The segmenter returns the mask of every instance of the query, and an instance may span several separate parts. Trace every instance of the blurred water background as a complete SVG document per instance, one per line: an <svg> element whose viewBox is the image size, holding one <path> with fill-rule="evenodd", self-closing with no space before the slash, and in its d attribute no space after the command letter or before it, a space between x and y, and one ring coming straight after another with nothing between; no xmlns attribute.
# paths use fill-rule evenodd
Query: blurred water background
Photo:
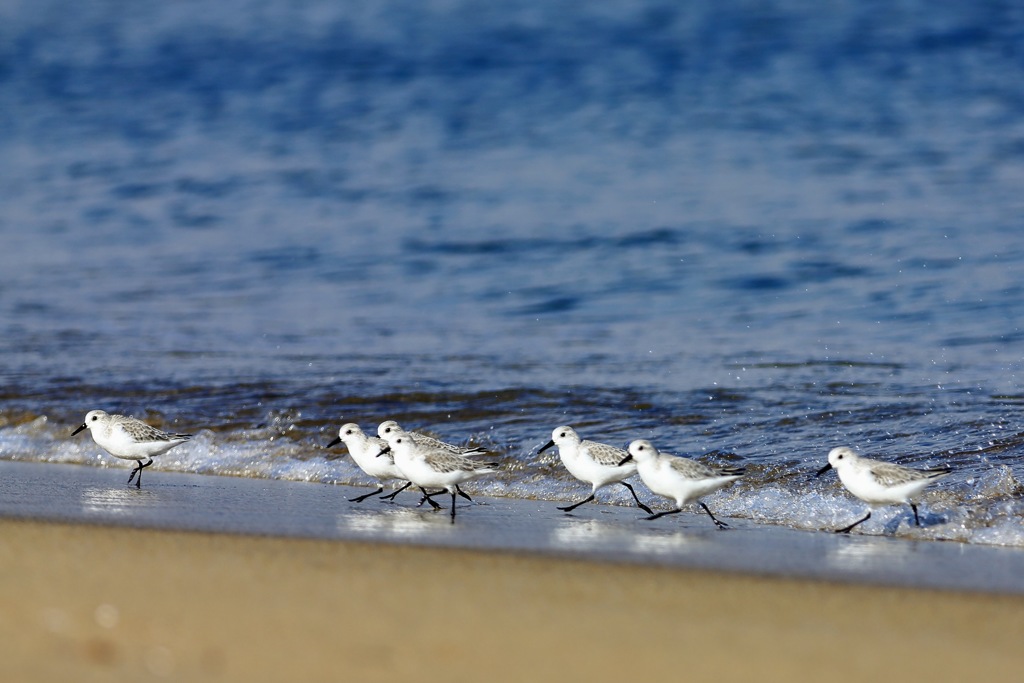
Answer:
<svg viewBox="0 0 1024 683"><path fill-rule="evenodd" d="M909 528L909 510L890 509L863 525L863 531L1022 546L1022 315L1024 311L1024 8L1016 3L838 2L487 2L450 0L350 2L40 2L0 1L0 458L112 465L87 435L69 438L89 408L128 413L197 438L158 460L158 469L327 482L368 483L341 449L324 450L342 422L357 421L369 432L386 417L455 441L491 447L507 470L474 490L500 495L567 500L587 493L541 446L557 424L573 424L584 437L620 445L642 436L667 451L748 465L748 481L713 496L716 513L808 529L843 526L864 510L832 477L811 478L836 444L911 465L952 464L958 471L928 496L925 529ZM604 501L630 502L624 490L599 493Z"/></svg>

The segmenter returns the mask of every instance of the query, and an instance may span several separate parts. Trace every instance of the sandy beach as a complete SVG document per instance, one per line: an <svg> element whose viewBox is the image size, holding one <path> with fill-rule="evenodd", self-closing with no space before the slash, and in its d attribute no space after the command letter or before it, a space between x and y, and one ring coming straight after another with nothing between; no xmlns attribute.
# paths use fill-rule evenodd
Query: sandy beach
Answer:
<svg viewBox="0 0 1024 683"><path fill-rule="evenodd" d="M1024 664L1017 638L1024 623L1023 556L1017 550L900 539L797 531L730 518L733 529L720 533L701 515L678 514L671 522L640 525L634 508L588 505L575 516L552 512L552 502L480 497L460 507L455 525L446 514L415 509L415 495L393 504L374 499L358 505L345 500L363 488L151 471L144 489L124 486L122 469L0 462L0 673L9 681L266 680L607 680L693 677L732 680L860 680L874 676L912 680L1005 675Z"/></svg>
<svg viewBox="0 0 1024 683"><path fill-rule="evenodd" d="M865 586L483 552L366 543L258 537L4 520L0 524L2 673L11 681L212 680L580 680L669 678L782 681L900 679L906 680L1005 677L1024 664L1018 637L1024 622L1024 598Z"/></svg>

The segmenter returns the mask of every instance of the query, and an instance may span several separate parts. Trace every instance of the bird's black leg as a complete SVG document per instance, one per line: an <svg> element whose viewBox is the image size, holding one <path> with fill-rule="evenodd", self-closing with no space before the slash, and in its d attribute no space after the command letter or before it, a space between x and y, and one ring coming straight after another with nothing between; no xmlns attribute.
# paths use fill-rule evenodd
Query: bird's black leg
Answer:
<svg viewBox="0 0 1024 683"><path fill-rule="evenodd" d="M426 490L422 487L419 487L423 495L423 496L417 505L417 507L422 506L423 502L428 502L434 510L440 509L442 506L432 499L432 497L439 494L444 492L444 490L428 494Z"/></svg>
<svg viewBox="0 0 1024 683"><path fill-rule="evenodd" d="M137 488L141 488L141 470L146 467L152 465L154 461L150 458L144 463L140 463L140 468L137 480L136 481Z"/></svg>
<svg viewBox="0 0 1024 683"><path fill-rule="evenodd" d="M678 513L682 512L682 508L676 509L652 514L644 519L649 520L654 520L660 518L664 516Z"/></svg>
<svg viewBox="0 0 1024 683"><path fill-rule="evenodd" d="M140 459L128 478L128 484L131 484L134 477L135 479L137 488L141 488L141 470L151 465L155 462L150 458L143 463Z"/></svg>
<svg viewBox="0 0 1024 683"><path fill-rule="evenodd" d="M595 499L595 494L593 493L583 500L571 505L563 507L558 507L557 509L567 512L569 512L586 503Z"/></svg>
<svg viewBox="0 0 1024 683"><path fill-rule="evenodd" d="M849 533L853 528L866 521L871 517L871 512L869 511L866 516L850 525L841 529L836 530L835 533Z"/></svg>
<svg viewBox="0 0 1024 683"><path fill-rule="evenodd" d="M919 519L918 511L917 507L915 503L911 502L910 505L914 513L915 526L920 527L921 525Z"/></svg>
<svg viewBox="0 0 1024 683"><path fill-rule="evenodd" d="M368 498L383 492L383 487L381 486L377 490L348 500L351 502L361 502Z"/></svg>
<svg viewBox="0 0 1024 683"><path fill-rule="evenodd" d="M471 502L473 502L473 500L469 495L462 491L460 487L456 484L456 491L458 495L462 497Z"/></svg>
<svg viewBox="0 0 1024 683"><path fill-rule="evenodd" d="M653 514L653 512L650 508L640 501L632 486L626 482L619 482L628 489L632 495L637 504L639 508L643 510L649 514Z"/></svg>
<svg viewBox="0 0 1024 683"><path fill-rule="evenodd" d="M455 524L454 523L456 514L456 494L454 490L451 494L451 523Z"/></svg>
<svg viewBox="0 0 1024 683"><path fill-rule="evenodd" d="M700 500L700 506L704 509L714 522L719 529L723 529L728 528L728 524L724 523L719 520L713 515L708 507Z"/></svg>
<svg viewBox="0 0 1024 683"><path fill-rule="evenodd" d="M381 497L382 500L391 500L393 501L398 494L411 486L413 482L406 482L403 486L399 488L390 494Z"/></svg>

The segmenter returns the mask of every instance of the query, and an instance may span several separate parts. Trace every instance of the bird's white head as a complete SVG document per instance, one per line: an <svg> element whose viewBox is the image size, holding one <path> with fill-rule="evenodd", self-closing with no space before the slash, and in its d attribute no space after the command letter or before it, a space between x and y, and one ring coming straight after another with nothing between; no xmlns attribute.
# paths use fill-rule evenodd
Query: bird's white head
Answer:
<svg viewBox="0 0 1024 683"><path fill-rule="evenodd" d="M108 413L102 410L92 410L87 413L84 422L74 431L72 435L78 434L80 432L85 429L91 429L106 424L109 417Z"/></svg>
<svg viewBox="0 0 1024 683"><path fill-rule="evenodd" d="M657 457L658 451L654 445L649 441L645 439L639 439L631 442L628 447L628 452L632 459L639 463L651 460Z"/></svg>
<svg viewBox="0 0 1024 683"><path fill-rule="evenodd" d="M356 423L346 423L339 428L338 436L341 441L346 441L350 439L357 438L363 434L361 429Z"/></svg>
<svg viewBox="0 0 1024 683"><path fill-rule="evenodd" d="M404 431L400 425L394 420L388 420L381 423L378 427L378 436L386 440L390 434L400 433L404 433Z"/></svg>
<svg viewBox="0 0 1024 683"><path fill-rule="evenodd" d="M552 433L551 440L539 449L538 454L558 444L560 448L565 445L578 444L580 440L579 436L572 427L565 425L554 428Z"/></svg>
<svg viewBox="0 0 1024 683"><path fill-rule="evenodd" d="M838 469L843 466L855 461L858 457L855 451L847 447L836 447L829 452L828 459L829 464L834 468Z"/></svg>
<svg viewBox="0 0 1024 683"><path fill-rule="evenodd" d="M339 429L338 436L325 446L325 448L330 448L341 443L348 445L350 441L359 438L362 434L360 427L354 423L345 423Z"/></svg>
<svg viewBox="0 0 1024 683"><path fill-rule="evenodd" d="M390 450L395 453L408 453L414 444L411 436L399 428L398 430L389 432L385 438Z"/></svg>
<svg viewBox="0 0 1024 683"><path fill-rule="evenodd" d="M552 433L551 440L557 444L579 442L580 438L573 428L566 425L555 428Z"/></svg>
<svg viewBox="0 0 1024 683"><path fill-rule="evenodd" d="M851 463L857 460L858 456L853 450L847 447L836 447L831 450L828 456L828 462L817 472L815 476L820 476L831 469L838 469Z"/></svg>

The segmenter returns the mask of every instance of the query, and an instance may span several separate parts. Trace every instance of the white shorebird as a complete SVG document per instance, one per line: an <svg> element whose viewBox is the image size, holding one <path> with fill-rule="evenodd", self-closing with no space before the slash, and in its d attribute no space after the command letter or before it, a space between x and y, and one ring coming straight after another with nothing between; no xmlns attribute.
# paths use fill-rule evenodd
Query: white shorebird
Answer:
<svg viewBox="0 0 1024 683"><path fill-rule="evenodd" d="M101 410L92 410L85 416L85 422L72 433L72 437L85 429L89 429L95 442L115 458L137 461L128 479L130 485L137 474L136 487L141 489L141 471L153 463L152 457L162 454L191 438L191 434L169 434L153 427L135 418L116 414L109 414Z"/></svg>
<svg viewBox="0 0 1024 683"><path fill-rule="evenodd" d="M655 513L645 519L651 520L681 512L683 505L696 501L711 518L718 528L728 528L727 524L718 520L700 498L724 487L740 478L746 472L742 467L713 467L688 458L661 453L647 439L630 442L627 455L621 462L635 461L639 475L647 487L654 493L675 500L676 509Z"/></svg>
<svg viewBox="0 0 1024 683"><path fill-rule="evenodd" d="M594 499L597 491L605 486L619 482L628 489L639 507L649 514L653 514L652 510L640 501L633 487L623 480L637 473L636 463L623 462L627 452L609 445L581 439L571 426L560 426L553 430L551 440L538 450L538 454L553 446L558 446L560 458L566 469L576 478L592 485L592 491L588 497L574 504L557 509L569 512Z"/></svg>
<svg viewBox="0 0 1024 683"><path fill-rule="evenodd" d="M492 464L480 462L445 449L419 443L413 436L396 425L387 432L386 440L394 457L396 465L404 477L420 488L426 501L436 510L442 507L431 498L446 490L451 494L451 517L453 524L456 514L456 496L459 495L471 501L473 500L459 488L459 484L496 471ZM426 488L438 487L442 490L428 493Z"/></svg>
<svg viewBox="0 0 1024 683"><path fill-rule="evenodd" d="M424 434L405 430L395 420L388 420L381 423L378 427L378 437L387 440L389 434L396 432L401 432L411 437L416 444L421 446L440 450L458 455L467 456L485 455L489 453L483 447L464 447L448 443Z"/></svg>
<svg viewBox="0 0 1024 683"><path fill-rule="evenodd" d="M863 457L848 447L836 447L829 452L827 464L817 472L816 477L834 468L844 486L858 498L874 506L894 504L909 504L914 512L915 526L920 526L917 506L914 500L928 485L948 475L953 470L948 467L925 469L916 469ZM870 509L866 516L850 525L835 532L846 533L871 517Z"/></svg>
<svg viewBox="0 0 1024 683"><path fill-rule="evenodd" d="M377 457L389 450L388 443L381 438L365 434L356 423L346 423L340 427L338 436L324 447L329 449L343 441L353 459L363 472L379 481L379 488L375 491L350 499L350 502L361 502L384 491L383 481L394 480L405 481L405 477L395 465L393 454L388 453L382 457ZM402 491L412 485L407 480L404 485L381 499L393 500Z"/></svg>

